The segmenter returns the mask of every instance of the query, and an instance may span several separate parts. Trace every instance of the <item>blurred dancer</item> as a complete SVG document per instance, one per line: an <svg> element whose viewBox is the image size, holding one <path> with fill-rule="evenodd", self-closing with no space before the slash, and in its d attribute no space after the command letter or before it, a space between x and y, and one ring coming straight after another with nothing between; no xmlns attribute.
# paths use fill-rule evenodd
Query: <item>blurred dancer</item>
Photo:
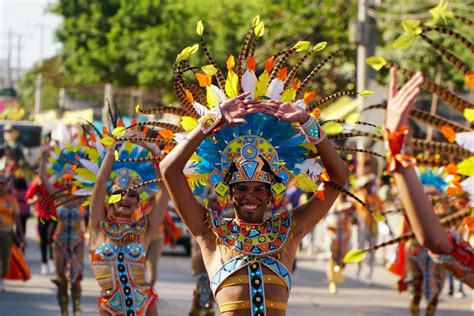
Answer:
<svg viewBox="0 0 474 316"><path fill-rule="evenodd" d="M4 285L3 280L8 272L10 265L10 254L13 241L14 227L16 224L17 235L22 243L24 239L23 233L21 230L21 224L19 216L19 206L15 197L9 193L8 182L7 178L3 175L0 175L0 292L4 292Z"/></svg>
<svg viewBox="0 0 474 316"><path fill-rule="evenodd" d="M45 209L41 207L42 203L49 195L49 194L40 177L41 176L36 176L28 188L25 197L29 204L35 204L35 215L37 218L38 224L37 224L40 241L41 265L41 275L54 274L55 272L55 266L53 260L53 253L52 249L53 245L53 239L52 237L56 228L57 222L52 219L57 216L55 208L48 210L50 215L47 215Z"/></svg>
<svg viewBox="0 0 474 316"><path fill-rule="evenodd" d="M327 276L329 283L329 292L334 295L337 291L337 284L344 284L344 277L343 272L345 265L342 261L349 247L351 232L351 226L354 222L355 218L354 217L355 208L345 195L341 195L336 202L333 208L325 219L327 226L330 243L330 250L331 256L328 261L327 270Z"/></svg>
<svg viewBox="0 0 474 316"><path fill-rule="evenodd" d="M358 217L358 246L360 249L371 248L376 245L378 234L378 224L368 209L375 211L383 211L383 203L377 195L375 190L375 176L371 175L362 175L357 180L357 186L360 188L356 194L368 207L358 204L356 204L356 208ZM371 285L373 283L372 279L375 260L375 251L371 249L366 260L358 264L358 269L356 273L356 278L360 281L362 269L364 265L367 265L368 270L363 280L366 284Z"/></svg>
<svg viewBox="0 0 474 316"><path fill-rule="evenodd" d="M82 225L83 215L79 208L83 201L79 200L74 200L73 196L69 194L62 194L63 190L71 187L73 178L72 171L73 166L69 164L69 161L77 160L78 152L65 152L66 147L57 155L51 158L50 170L54 173L55 183L59 183L63 189L59 190L50 183L50 178L47 172L47 162L50 154L48 145L42 147L40 167L40 176L42 183L50 196L49 201L53 203L56 200L61 200L62 204L57 210L57 228L53 236L53 257L55 266L56 276L52 281L57 287L57 298L62 316L68 316L68 303L69 299L68 290L70 284L74 316L81 316L80 304L81 296L81 284L83 267L84 247L84 234ZM50 208L51 206L49 202L44 202L43 207ZM66 161L68 155L70 160Z"/></svg>

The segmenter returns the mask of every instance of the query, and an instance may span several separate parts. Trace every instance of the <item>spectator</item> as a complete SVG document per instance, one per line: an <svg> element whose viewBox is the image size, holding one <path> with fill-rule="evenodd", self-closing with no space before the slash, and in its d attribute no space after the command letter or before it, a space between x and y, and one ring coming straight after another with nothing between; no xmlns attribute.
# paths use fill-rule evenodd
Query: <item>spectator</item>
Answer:
<svg viewBox="0 0 474 316"><path fill-rule="evenodd" d="M52 237L56 228L56 222L51 217L47 217L46 214L47 204L42 209L41 205L44 199L48 197L48 191L44 186L39 176L34 178L27 191L25 197L29 204L35 204L36 209L35 214L38 219L38 229L40 237L41 263L41 274L45 275L49 273L55 273L55 269L52 254ZM56 212L53 208L50 212L52 216L56 216ZM49 250L49 256L47 255Z"/></svg>
<svg viewBox="0 0 474 316"><path fill-rule="evenodd" d="M18 201L19 207L19 214L21 225L21 230L26 237L26 223L27 219L31 216L30 211L30 206L27 202L25 197L27 189L28 189L27 184L25 178L16 178L13 182L13 186L12 193Z"/></svg>

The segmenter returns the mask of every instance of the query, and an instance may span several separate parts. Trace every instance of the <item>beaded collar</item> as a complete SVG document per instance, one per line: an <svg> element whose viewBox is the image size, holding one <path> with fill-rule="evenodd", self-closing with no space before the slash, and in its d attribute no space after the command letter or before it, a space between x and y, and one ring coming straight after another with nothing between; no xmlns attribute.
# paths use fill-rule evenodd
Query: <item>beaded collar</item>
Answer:
<svg viewBox="0 0 474 316"><path fill-rule="evenodd" d="M138 221L134 222L107 222L103 221L99 224L101 228L108 238L113 240L130 239L142 234L144 232L146 224L146 217L142 216Z"/></svg>
<svg viewBox="0 0 474 316"><path fill-rule="evenodd" d="M265 219L263 223L259 224L238 223L235 219L227 218L222 218L219 211L210 211L210 217L213 230L220 242L229 248L236 250L242 254L249 255L260 256L278 252L283 248L289 239L292 225L292 217L290 211L281 209L275 212L274 215Z"/></svg>

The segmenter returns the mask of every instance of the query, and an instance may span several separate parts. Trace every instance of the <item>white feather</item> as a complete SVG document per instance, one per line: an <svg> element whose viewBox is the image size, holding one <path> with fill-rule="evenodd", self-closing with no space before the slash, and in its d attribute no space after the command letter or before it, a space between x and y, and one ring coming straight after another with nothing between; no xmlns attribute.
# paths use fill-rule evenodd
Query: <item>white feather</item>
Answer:
<svg viewBox="0 0 474 316"><path fill-rule="evenodd" d="M183 169L183 173L186 175L193 175L197 173L196 169L192 167L186 167Z"/></svg>
<svg viewBox="0 0 474 316"><path fill-rule="evenodd" d="M207 93L206 94L208 104L213 105L218 105L218 104L227 100L226 94L216 86L215 85L211 85L206 88Z"/></svg>
<svg viewBox="0 0 474 316"><path fill-rule="evenodd" d="M179 143L185 139L185 137L190 133L186 132L181 132L179 133L175 133L174 136L175 134L174 140L178 143Z"/></svg>
<svg viewBox="0 0 474 316"><path fill-rule="evenodd" d="M105 155L105 150L99 138L98 137L95 143L97 152L99 153L99 156L104 157Z"/></svg>
<svg viewBox="0 0 474 316"><path fill-rule="evenodd" d="M96 174L98 173L99 169L98 165L89 160L83 159L79 159L80 163L87 169L92 172Z"/></svg>
<svg viewBox="0 0 474 316"><path fill-rule="evenodd" d="M297 100L294 104L304 110L308 109L307 108L307 106L303 99L298 99L300 100Z"/></svg>
<svg viewBox="0 0 474 316"><path fill-rule="evenodd" d="M280 100L281 94L284 90L284 86L283 81L282 81L278 79L273 79L269 85L267 91L266 96L267 96L272 99L276 100Z"/></svg>
<svg viewBox="0 0 474 316"><path fill-rule="evenodd" d="M311 158L306 160L301 164L295 164L295 167L299 169L301 173L306 173L310 175L313 179L317 179L317 178L321 173L323 169L321 165L317 162L315 158Z"/></svg>
<svg viewBox="0 0 474 316"><path fill-rule="evenodd" d="M75 192L75 195L78 196L88 196L92 194L92 189L87 189L83 188L85 189L80 189Z"/></svg>
<svg viewBox="0 0 474 316"><path fill-rule="evenodd" d="M60 154L55 151L50 151L50 155L54 160L58 160L59 155Z"/></svg>
<svg viewBox="0 0 474 316"><path fill-rule="evenodd" d="M209 112L209 109L203 105L197 102L194 102L192 105L193 107L200 116L201 117L205 115Z"/></svg>
<svg viewBox="0 0 474 316"><path fill-rule="evenodd" d="M456 133L456 143L457 143L462 147L472 152L474 152L474 131L472 132L468 132Z"/></svg>
<svg viewBox="0 0 474 316"><path fill-rule="evenodd" d="M257 80L257 78L254 71L250 71L246 70L242 76L242 80L241 85L244 92L251 92L251 93L253 99L256 84Z"/></svg>
<svg viewBox="0 0 474 316"><path fill-rule="evenodd" d="M471 176L464 180L460 183L464 190L465 191L469 193L471 197L474 196L474 176ZM471 199L472 201L472 198Z"/></svg>
<svg viewBox="0 0 474 316"><path fill-rule="evenodd" d="M92 184L95 182L93 182L88 179L86 179L76 174L76 175L73 177L77 180L83 183L88 183Z"/></svg>

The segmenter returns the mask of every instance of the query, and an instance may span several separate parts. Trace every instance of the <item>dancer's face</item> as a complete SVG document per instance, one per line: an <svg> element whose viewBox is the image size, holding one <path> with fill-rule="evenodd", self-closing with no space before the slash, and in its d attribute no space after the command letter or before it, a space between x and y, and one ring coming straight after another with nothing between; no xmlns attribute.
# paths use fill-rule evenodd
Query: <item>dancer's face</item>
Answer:
<svg viewBox="0 0 474 316"><path fill-rule="evenodd" d="M120 217L130 218L135 210L136 209L138 208L139 201L139 197L137 192L133 191L129 191L123 195L121 200L118 202L113 204L115 216ZM124 192L117 191L112 194L118 194Z"/></svg>
<svg viewBox="0 0 474 316"><path fill-rule="evenodd" d="M232 193L231 197L232 203L235 209L238 218L246 222L253 223L257 223L262 221L265 212L271 199L271 195L268 187L265 183L259 182L241 182L243 183L238 183L231 186Z"/></svg>

